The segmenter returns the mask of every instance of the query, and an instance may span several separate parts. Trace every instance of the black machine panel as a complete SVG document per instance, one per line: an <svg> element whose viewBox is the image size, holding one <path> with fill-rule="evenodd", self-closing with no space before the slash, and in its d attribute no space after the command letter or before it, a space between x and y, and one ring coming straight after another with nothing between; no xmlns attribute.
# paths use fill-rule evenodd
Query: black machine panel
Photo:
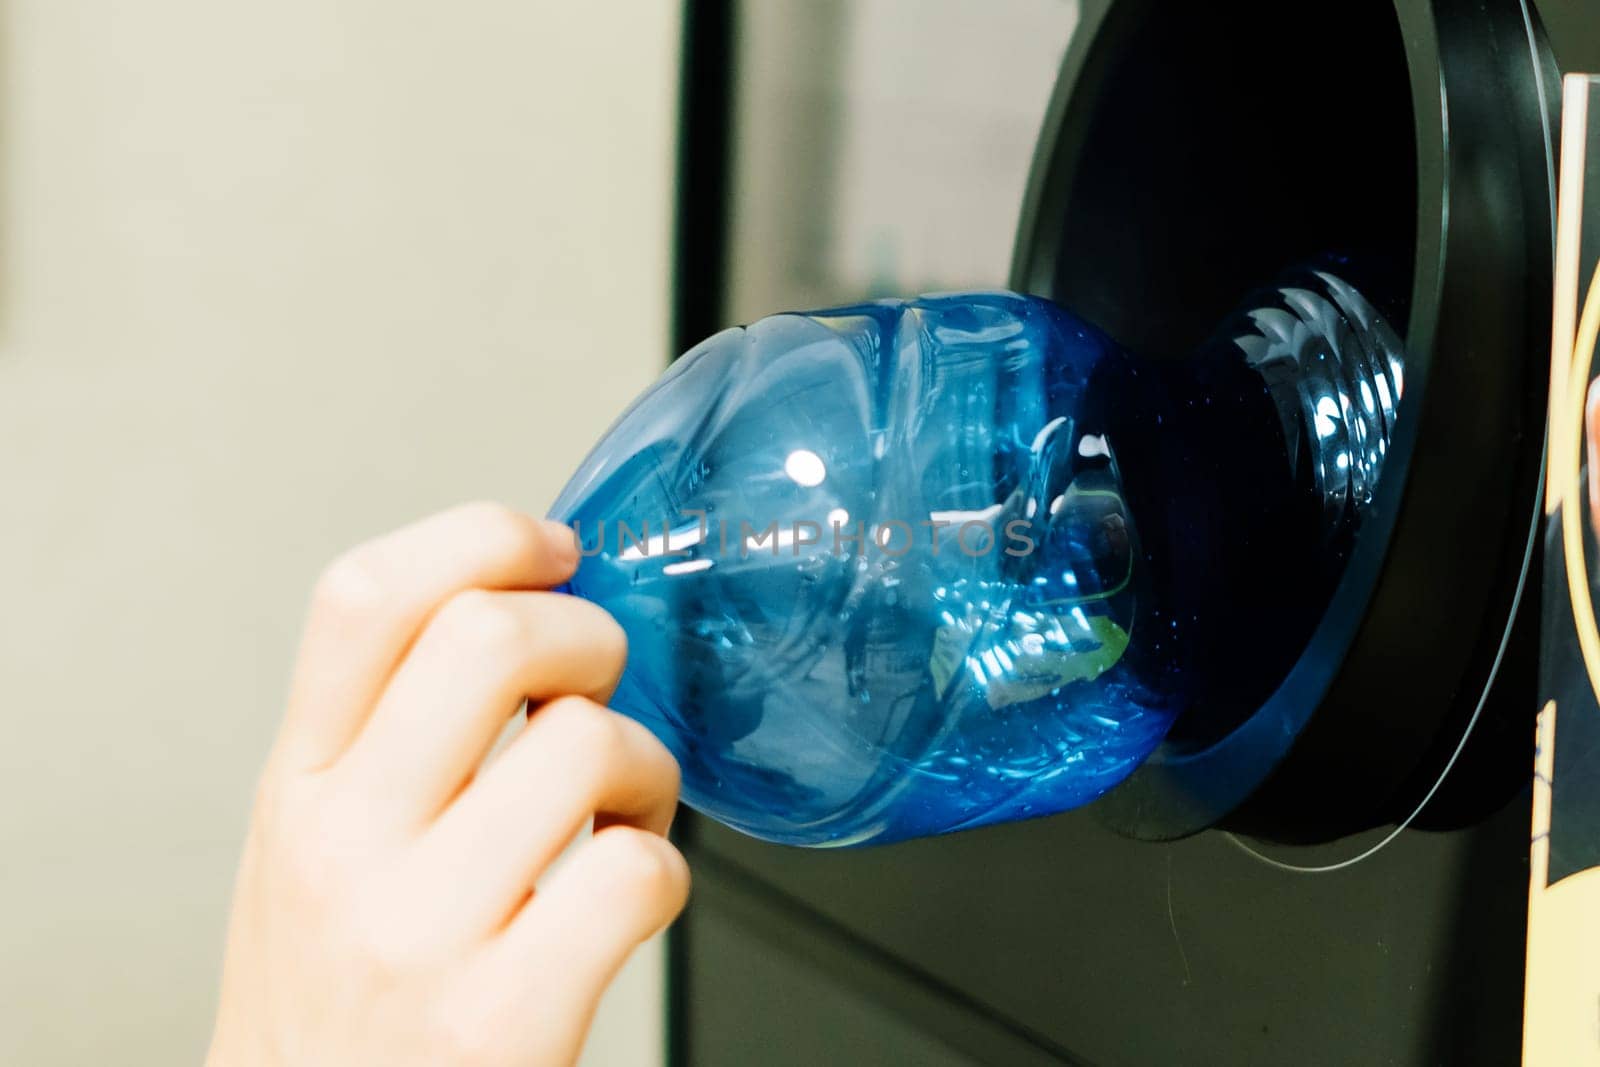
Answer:
<svg viewBox="0 0 1600 1067"><path fill-rule="evenodd" d="M689 2L676 295L677 351L721 327L779 310L909 292L1006 284L1060 298L1124 338L1178 351L1201 324L1291 261L1341 242L1386 263L1386 286L1430 375L1412 464L1371 567L1322 635L1315 662L1287 678L1277 697L1315 703L1310 727L1226 806L1185 807L1186 775L1243 773L1223 755L1152 765L1102 802L1062 816L873 849L827 852L767 846L685 812L678 831L697 878L694 900L672 938L672 1058L678 1063L1508 1063L1520 1046L1536 632L1537 553L1528 551L1541 441L1549 291L1549 139L1560 69L1600 68L1600 8L1583 0L1450 4L1435 0L1177 5L1150 0L1010 0L992 5L920 0Z"/></svg>

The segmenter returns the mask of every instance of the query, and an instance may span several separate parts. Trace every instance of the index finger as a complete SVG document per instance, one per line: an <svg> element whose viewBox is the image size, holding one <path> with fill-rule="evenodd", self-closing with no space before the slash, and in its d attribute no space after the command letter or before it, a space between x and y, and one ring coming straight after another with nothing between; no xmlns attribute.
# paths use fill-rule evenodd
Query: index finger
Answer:
<svg viewBox="0 0 1600 1067"><path fill-rule="evenodd" d="M313 594L276 757L301 770L318 770L334 762L360 730L390 676L434 609L452 596L469 588L526 589L553 586L571 577L579 556L573 531L557 523L534 518L499 504L477 503L455 507L350 550L325 570Z"/></svg>

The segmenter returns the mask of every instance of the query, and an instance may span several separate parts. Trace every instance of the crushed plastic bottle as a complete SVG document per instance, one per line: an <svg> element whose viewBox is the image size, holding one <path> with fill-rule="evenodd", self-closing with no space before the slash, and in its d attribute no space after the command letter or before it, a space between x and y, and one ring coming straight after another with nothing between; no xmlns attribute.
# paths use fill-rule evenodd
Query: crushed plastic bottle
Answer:
<svg viewBox="0 0 1600 1067"><path fill-rule="evenodd" d="M1282 660L1323 599L1380 468L1401 386L1400 342L1362 298L1332 275L1308 272L1261 296L1187 361L1138 361L1086 323L1044 300L1007 293L953 294L778 316L716 334L686 354L616 422L559 497L552 516L576 527L585 554L569 590L608 609L629 633L630 661L612 705L651 728L681 762L685 801L726 824L768 840L821 847L883 842L1062 811L1095 799L1137 769L1194 701L1251 700L1235 681L1241 642ZM1279 612L1264 634L1245 633L1253 611Z"/></svg>

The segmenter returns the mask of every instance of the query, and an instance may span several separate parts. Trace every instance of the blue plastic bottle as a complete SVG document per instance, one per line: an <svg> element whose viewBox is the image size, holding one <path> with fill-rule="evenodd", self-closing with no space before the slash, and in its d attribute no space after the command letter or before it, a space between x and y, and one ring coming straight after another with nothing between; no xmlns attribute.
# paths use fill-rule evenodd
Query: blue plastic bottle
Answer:
<svg viewBox="0 0 1600 1067"><path fill-rule="evenodd" d="M1282 675L1318 615L1381 464L1401 387L1400 343L1371 306L1333 275L1306 273L1259 297L1199 352L1170 363L1136 360L1075 316L1043 300L1006 293L954 294L773 317L713 336L685 355L615 423L558 499L552 515L577 527L586 554L569 589L611 611L629 633L630 663L612 704L656 732L681 762L686 802L731 826L771 841L826 847L888 841L1061 811L1093 800L1129 775L1195 703L1244 712Z"/></svg>

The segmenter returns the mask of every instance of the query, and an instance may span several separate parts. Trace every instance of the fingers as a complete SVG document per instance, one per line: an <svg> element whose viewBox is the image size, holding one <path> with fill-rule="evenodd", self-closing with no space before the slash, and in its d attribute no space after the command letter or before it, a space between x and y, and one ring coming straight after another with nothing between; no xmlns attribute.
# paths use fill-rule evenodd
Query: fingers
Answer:
<svg viewBox="0 0 1600 1067"><path fill-rule="evenodd" d="M492 593L475 590L458 594L435 615L395 673L361 735L353 742L338 771L355 787L385 796L386 816L414 829L432 819L471 777L507 721L525 699L539 701L570 693L604 701L616 687L626 659L626 638L618 624L600 608L573 597L549 593Z"/></svg>
<svg viewBox="0 0 1600 1067"><path fill-rule="evenodd" d="M598 832L562 863L502 935L485 947L478 972L493 987L515 986L540 1007L522 1014L530 1027L545 1029L553 1019L577 1027L576 1034L530 1035L527 1042L549 1048L550 1038L562 1043L555 1051L575 1052L601 994L636 947L666 927L682 910L689 892L689 870L682 856L666 839L636 828L615 826ZM560 961L554 982L549 969L553 961Z"/></svg>
<svg viewBox="0 0 1600 1067"><path fill-rule="evenodd" d="M527 895L534 882L597 812L611 825L625 826L664 836L676 807L680 775L674 759L648 729L625 717L580 697L563 697L539 708L519 735L433 824L416 845L416 880L429 887L439 900L447 901L454 922L464 920L485 935L499 929Z"/></svg>
<svg viewBox="0 0 1600 1067"><path fill-rule="evenodd" d="M353 549L325 571L314 593L277 755L302 770L322 769L335 761L360 730L391 672L435 606L456 593L474 587L505 589L549 586L570 578L578 559L575 539L566 527L528 517L496 504L471 504L452 509Z"/></svg>

